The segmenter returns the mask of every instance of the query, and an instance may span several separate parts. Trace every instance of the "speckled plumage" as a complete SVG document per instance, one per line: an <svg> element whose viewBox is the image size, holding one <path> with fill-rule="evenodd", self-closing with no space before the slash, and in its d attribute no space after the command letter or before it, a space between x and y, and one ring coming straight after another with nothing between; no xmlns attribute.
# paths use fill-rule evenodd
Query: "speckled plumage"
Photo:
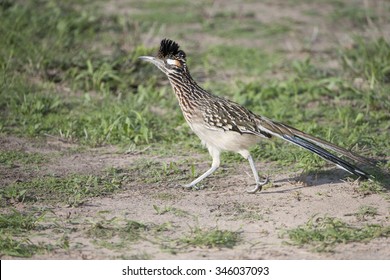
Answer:
<svg viewBox="0 0 390 280"><path fill-rule="evenodd" d="M294 128L255 114L244 107L236 103L210 93L199 86L192 78L187 68L185 52L181 50L179 45L173 41L164 38L161 43L156 57L142 57L140 58L153 63L167 76L179 102L180 107L187 122L196 135L200 138L209 151L213 159L212 168L186 186L192 187L215 171L220 166L220 153L225 150L239 153L249 161L257 186L249 192L257 192L268 180L260 181L253 161L248 149L263 138L269 138L275 136L306 149L335 164L348 172L364 178L369 178L368 174L359 168L333 154L329 150L333 151L358 162L367 162L367 160L345 149L323 140L305 133Z"/></svg>

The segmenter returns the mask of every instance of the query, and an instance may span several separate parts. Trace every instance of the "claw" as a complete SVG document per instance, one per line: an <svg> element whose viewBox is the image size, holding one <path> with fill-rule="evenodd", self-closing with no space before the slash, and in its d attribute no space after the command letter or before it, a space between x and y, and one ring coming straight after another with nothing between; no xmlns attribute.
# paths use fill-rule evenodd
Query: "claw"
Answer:
<svg viewBox="0 0 390 280"><path fill-rule="evenodd" d="M195 186L197 185L189 184L185 184L183 185L182 186L182 187L188 189L193 188L197 190L199 190L199 187Z"/></svg>
<svg viewBox="0 0 390 280"><path fill-rule="evenodd" d="M262 186L266 185L269 181L269 179L268 178L264 178L266 179L262 182L256 183L255 189L254 187L252 190L248 190L245 192L252 194L256 193L257 192L262 190Z"/></svg>

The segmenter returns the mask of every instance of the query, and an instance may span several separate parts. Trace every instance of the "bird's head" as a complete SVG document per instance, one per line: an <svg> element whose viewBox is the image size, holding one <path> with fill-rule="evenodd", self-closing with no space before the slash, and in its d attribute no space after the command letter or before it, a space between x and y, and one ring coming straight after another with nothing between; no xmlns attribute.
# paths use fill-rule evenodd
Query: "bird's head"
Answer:
<svg viewBox="0 0 390 280"><path fill-rule="evenodd" d="M181 47L177 43L171 40L167 39L163 39L161 42L160 47L156 56L142 56L138 58L152 63L157 66L160 70L166 74L177 73L186 73L187 71L186 60L186 56L185 52L179 49Z"/></svg>

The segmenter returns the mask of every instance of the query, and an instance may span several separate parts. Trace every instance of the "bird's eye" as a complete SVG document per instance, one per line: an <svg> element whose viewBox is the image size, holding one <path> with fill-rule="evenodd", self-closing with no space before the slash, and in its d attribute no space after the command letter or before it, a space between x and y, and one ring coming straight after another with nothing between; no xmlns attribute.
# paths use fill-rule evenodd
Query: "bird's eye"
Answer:
<svg viewBox="0 0 390 280"><path fill-rule="evenodd" d="M173 65L179 67L181 66L181 64L178 60L174 59L167 59L167 63L170 65Z"/></svg>

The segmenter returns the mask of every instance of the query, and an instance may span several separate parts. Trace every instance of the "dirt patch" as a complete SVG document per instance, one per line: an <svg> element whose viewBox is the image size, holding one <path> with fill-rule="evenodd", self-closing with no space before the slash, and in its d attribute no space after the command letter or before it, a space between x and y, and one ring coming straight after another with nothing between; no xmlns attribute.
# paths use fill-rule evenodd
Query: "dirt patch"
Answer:
<svg viewBox="0 0 390 280"><path fill-rule="evenodd" d="M34 233L28 238L35 243L59 243L65 238L69 243L69 248L57 248L45 254L33 256L40 259L101 259L124 258L185 259L390 259L390 240L383 238L364 243L354 243L336 246L331 253L317 253L312 251L310 247L301 248L284 244L289 239L282 235L287 230L304 224L314 215L336 217L354 226L361 226L367 223L389 226L389 203L383 195L375 195L363 196L357 189L357 183L342 182L343 172L337 172L304 177L295 173L288 174L258 161L257 166L265 174L271 174L272 186L252 196L244 191L253 183L247 163L225 164L221 171L204 182L204 188L197 190L186 190L179 186L186 181L171 180L169 176L163 177L160 182L146 183L135 177L119 192L111 195L90 199L78 207L70 208L65 205L41 205L17 204L17 208L25 211L32 208L47 207L51 210L46 215L45 222L48 226L42 231ZM165 159L144 154L132 155L120 153L109 147L77 152L65 148L62 143L28 141L12 137L2 139L2 149L10 149L16 146L26 151L40 151L44 153L61 150L62 154L49 162L40 165L40 172L28 176L38 176L52 173L61 176L74 172L99 174L106 168L124 168L130 177L137 176L137 172L130 174L139 160L150 160L157 164L163 164ZM186 246L179 241L192 235L194 228L227 230L239 233L240 239L234 248L210 248L206 246ZM98 228L120 230L129 221L137 221L147 227L136 240L127 240L115 235L109 238L90 234L91 230ZM377 208L377 214L363 221L357 219L355 215L363 205ZM1 182L3 186L12 178L16 180L27 180L25 174L18 178L18 172L13 171L6 177L2 176ZM179 166L183 159L177 156L178 168L183 168L182 172L188 173L187 166ZM205 162L196 166L201 170L206 169L209 164ZM193 156L194 162L199 162L199 156ZM53 227L54 220L57 226Z"/></svg>

